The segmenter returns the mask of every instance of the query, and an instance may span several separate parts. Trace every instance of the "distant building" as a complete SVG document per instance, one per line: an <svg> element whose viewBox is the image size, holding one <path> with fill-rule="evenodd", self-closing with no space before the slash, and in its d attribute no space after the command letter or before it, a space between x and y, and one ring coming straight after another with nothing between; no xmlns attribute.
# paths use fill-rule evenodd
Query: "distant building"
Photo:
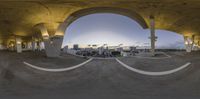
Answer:
<svg viewBox="0 0 200 99"><path fill-rule="evenodd" d="M123 51L123 47L120 47L116 48L116 51L121 52Z"/></svg>
<svg viewBox="0 0 200 99"><path fill-rule="evenodd" d="M78 44L74 44L73 47L74 50L79 50L79 48Z"/></svg>
<svg viewBox="0 0 200 99"><path fill-rule="evenodd" d="M103 54L104 50L104 48L103 47L99 47L98 49L98 53L99 55Z"/></svg>
<svg viewBox="0 0 200 99"><path fill-rule="evenodd" d="M68 46L66 46L63 48L63 52L66 53L68 50Z"/></svg>
<svg viewBox="0 0 200 99"><path fill-rule="evenodd" d="M77 50L69 49L67 51L68 54L76 55L76 54L78 51Z"/></svg>
<svg viewBox="0 0 200 99"><path fill-rule="evenodd" d="M136 47L130 47L130 51L136 51Z"/></svg>

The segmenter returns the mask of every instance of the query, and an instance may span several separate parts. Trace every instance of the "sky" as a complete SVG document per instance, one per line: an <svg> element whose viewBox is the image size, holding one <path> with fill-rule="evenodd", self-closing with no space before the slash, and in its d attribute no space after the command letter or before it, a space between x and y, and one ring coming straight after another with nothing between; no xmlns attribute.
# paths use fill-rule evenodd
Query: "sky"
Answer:
<svg viewBox="0 0 200 99"><path fill-rule="evenodd" d="M72 24L68 26L65 32L64 40L63 42L63 46L77 44L79 44L79 46L86 46L89 44L95 44L99 46L104 45L102 44L107 44L110 46L116 46L120 44L123 44L123 46L150 46L150 40L149 38L150 34L150 30L148 29L144 29L134 20L128 17L122 15L107 13L102 13L98 14L92 14L81 17L73 22ZM184 40L182 35L173 32L162 30L156 30L156 35L158 38L156 44L156 48L170 48L177 49L184 48Z"/></svg>

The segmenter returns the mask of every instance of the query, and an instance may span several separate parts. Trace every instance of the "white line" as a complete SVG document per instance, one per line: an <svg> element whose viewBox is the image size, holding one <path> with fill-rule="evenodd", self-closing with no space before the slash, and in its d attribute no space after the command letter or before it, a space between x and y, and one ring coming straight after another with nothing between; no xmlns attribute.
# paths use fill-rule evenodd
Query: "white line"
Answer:
<svg viewBox="0 0 200 99"><path fill-rule="evenodd" d="M157 54L160 53L164 54L166 57L149 57L137 56L132 56L138 58L153 59L164 59L173 57L163 52L157 52Z"/></svg>
<svg viewBox="0 0 200 99"><path fill-rule="evenodd" d="M78 57L83 58L87 57L85 56L83 56L74 54L66 53L67 54Z"/></svg>
<svg viewBox="0 0 200 99"><path fill-rule="evenodd" d="M147 57L137 56L133 56L137 58L138 58L151 59L162 59L171 58L169 57L158 57L160 58L152 57Z"/></svg>
<svg viewBox="0 0 200 99"><path fill-rule="evenodd" d="M111 58L107 58L95 57L90 57L92 58L101 60L105 60L116 59L112 57Z"/></svg>
<svg viewBox="0 0 200 99"><path fill-rule="evenodd" d="M181 67L171 70L159 72L153 72L145 71L137 69L136 69L125 64L116 58L117 63L118 62L124 67L134 72L145 75L155 76L159 76L171 74L181 70L189 66L191 63L189 62L184 65L181 66Z"/></svg>
<svg viewBox="0 0 200 99"><path fill-rule="evenodd" d="M26 62L23 62L24 64L32 68L43 71L52 72L60 72L72 70L80 67L84 65L94 59L92 58L90 58L90 59L80 64L70 67L65 68L55 69L44 68L30 64Z"/></svg>
<svg viewBox="0 0 200 99"><path fill-rule="evenodd" d="M164 52L159 52L161 53L167 56L167 57L171 57L171 56Z"/></svg>

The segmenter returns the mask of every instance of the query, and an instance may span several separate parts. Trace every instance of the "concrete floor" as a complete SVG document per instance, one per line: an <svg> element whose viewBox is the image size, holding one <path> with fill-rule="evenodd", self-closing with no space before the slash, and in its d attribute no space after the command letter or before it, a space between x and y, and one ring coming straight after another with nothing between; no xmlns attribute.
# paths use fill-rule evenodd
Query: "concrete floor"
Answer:
<svg viewBox="0 0 200 99"><path fill-rule="evenodd" d="M45 58L44 55L45 54L28 52L20 54L9 52L0 52L1 56L0 59L0 71L1 75L0 82L0 98L3 99L70 99L200 99L200 58L200 52L194 52L189 54L175 53L167 53L173 58L156 60L149 59L127 58L120 58L120 60L129 65L136 68L143 69L141 70L156 71L169 70L180 66L187 62L192 62L191 66L186 70L173 74L165 76L154 77L137 74L123 67L113 59L105 60L101 60L95 59L85 65L84 66L68 72L52 73L35 70L26 66L22 62L25 60L37 65L52 68L69 67L72 65L78 64L86 60L82 58L66 55L59 58Z"/></svg>

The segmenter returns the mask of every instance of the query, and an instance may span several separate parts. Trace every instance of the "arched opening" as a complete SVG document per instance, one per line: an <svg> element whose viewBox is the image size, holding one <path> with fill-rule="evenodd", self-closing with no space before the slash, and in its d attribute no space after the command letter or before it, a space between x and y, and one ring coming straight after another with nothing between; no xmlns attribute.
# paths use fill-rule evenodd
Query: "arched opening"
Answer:
<svg viewBox="0 0 200 99"><path fill-rule="evenodd" d="M83 16L84 16L97 13L110 13L123 15L128 17L134 20L139 23L141 27L142 26L145 30L146 28L147 30L148 26L143 17L134 11L122 8L108 7L95 7L91 8L88 8L79 10L69 15L62 24L61 23L57 30L55 35L64 35L66 28L73 22Z"/></svg>
<svg viewBox="0 0 200 99"><path fill-rule="evenodd" d="M149 52L150 50L150 40L148 39L150 35L150 31L149 29L145 29L136 21L129 17L118 14L108 13L95 13L97 14L92 14L81 17L73 22L73 23L69 25L65 32L65 35L62 48L63 47L67 49L76 49L74 50L82 49L86 49L90 50L95 47L99 50L102 46L108 46L108 49L115 46L115 50L124 50L122 49L128 48L130 52L131 47L132 49L133 47L134 51L138 51ZM156 36L157 34L158 38L156 49L183 49L184 47L184 42L183 37L179 34L174 33L169 31L157 30Z"/></svg>
<svg viewBox="0 0 200 99"><path fill-rule="evenodd" d="M184 40L184 39L183 35L179 34L175 32L170 31L166 30L158 29L156 30L156 34L158 37L157 42L156 46L157 44L157 49L172 49L181 50L185 49Z"/></svg>

